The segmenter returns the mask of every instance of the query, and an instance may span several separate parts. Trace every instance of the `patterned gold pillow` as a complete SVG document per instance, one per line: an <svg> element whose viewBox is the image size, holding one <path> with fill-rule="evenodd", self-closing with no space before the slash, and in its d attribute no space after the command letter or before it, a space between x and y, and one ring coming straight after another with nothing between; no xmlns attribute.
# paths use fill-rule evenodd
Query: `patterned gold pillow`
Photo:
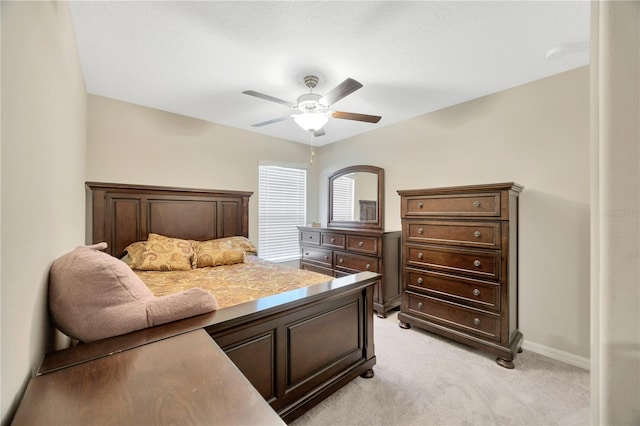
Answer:
<svg viewBox="0 0 640 426"><path fill-rule="evenodd" d="M195 265L197 268L235 264L244 262L245 251L240 248L232 248L230 241L210 240L209 241L197 242L194 243L195 255Z"/></svg>
<svg viewBox="0 0 640 426"><path fill-rule="evenodd" d="M229 237L221 238L215 241L229 241L229 242L233 248L241 248L248 254L257 254L257 248L248 238L241 236L235 236Z"/></svg>
<svg viewBox="0 0 640 426"><path fill-rule="evenodd" d="M124 249L125 255L120 259L124 262L129 265L130 265L132 258L139 259L142 253L146 247L146 241L137 241L129 245Z"/></svg>
<svg viewBox="0 0 640 426"><path fill-rule="evenodd" d="M193 247L189 241L150 233L148 239L144 245L144 250L140 250L136 246L132 252L127 251L129 255L129 265L132 269L154 271L188 270L193 268L192 263L195 255Z"/></svg>

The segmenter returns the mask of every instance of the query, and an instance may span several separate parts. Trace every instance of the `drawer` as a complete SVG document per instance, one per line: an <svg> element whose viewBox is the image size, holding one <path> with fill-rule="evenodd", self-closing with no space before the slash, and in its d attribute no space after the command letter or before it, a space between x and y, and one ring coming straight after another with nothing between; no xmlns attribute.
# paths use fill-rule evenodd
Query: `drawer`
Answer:
<svg viewBox="0 0 640 426"><path fill-rule="evenodd" d="M409 313L415 315L451 328L455 328L471 334L497 341L500 341L500 316L475 310L450 303L415 294L409 292L405 295L408 299L408 307Z"/></svg>
<svg viewBox="0 0 640 426"><path fill-rule="evenodd" d="M300 231L300 242L309 244L320 245L320 232L318 231Z"/></svg>
<svg viewBox="0 0 640 426"><path fill-rule="evenodd" d="M344 249L345 247L345 234L327 233L323 232L321 235L321 245L328 247Z"/></svg>
<svg viewBox="0 0 640 426"><path fill-rule="evenodd" d="M501 263L500 252L496 252L466 249L460 249L434 246L406 245L406 257L408 266L414 266L423 267L442 272L475 276L493 280L499 280Z"/></svg>
<svg viewBox="0 0 640 426"><path fill-rule="evenodd" d="M314 264L302 262L300 262L299 269L303 269L306 270L320 273L334 277L334 273L333 269L326 267L319 266Z"/></svg>
<svg viewBox="0 0 640 426"><path fill-rule="evenodd" d="M314 262L320 264L325 265L330 268L332 267L332 251L327 249L318 248L312 247L301 247L301 259L304 261Z"/></svg>
<svg viewBox="0 0 640 426"><path fill-rule="evenodd" d="M346 249L354 251L363 253L367 253L377 255L378 253L378 238L374 237L351 235L346 235Z"/></svg>
<svg viewBox="0 0 640 426"><path fill-rule="evenodd" d="M364 271L378 272L378 258L369 256L365 256L342 252L334 252L334 261L336 270L340 269L341 270L354 273Z"/></svg>
<svg viewBox="0 0 640 426"><path fill-rule="evenodd" d="M434 297L449 299L455 302L466 305L498 312L500 308L500 286L499 284L467 278L409 268L405 268L404 273L404 281L407 289Z"/></svg>
<svg viewBox="0 0 640 426"><path fill-rule="evenodd" d="M411 242L443 244L460 246L483 247L495 249L499 249L501 245L501 222L476 222L454 221L431 221L407 220L405 232L407 236L407 241Z"/></svg>
<svg viewBox="0 0 640 426"><path fill-rule="evenodd" d="M406 216L454 216L487 217L500 217L500 192L493 193L466 194L446 195L418 196L405 198L405 208Z"/></svg>

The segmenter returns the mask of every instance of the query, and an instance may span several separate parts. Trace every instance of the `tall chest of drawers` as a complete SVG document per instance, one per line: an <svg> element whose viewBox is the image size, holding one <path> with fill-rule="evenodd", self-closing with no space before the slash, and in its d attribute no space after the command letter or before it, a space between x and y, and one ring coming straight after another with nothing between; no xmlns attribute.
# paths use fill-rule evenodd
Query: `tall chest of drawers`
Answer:
<svg viewBox="0 0 640 426"><path fill-rule="evenodd" d="M336 277L340 277L363 271L369 271L381 274L382 277L374 287L374 309L379 317L384 318L387 312L399 306L401 298L400 271L400 231L390 232L375 230L356 230L336 228L298 227L301 253L300 264L300 269L311 270Z"/></svg>
<svg viewBox="0 0 640 426"><path fill-rule="evenodd" d="M402 328L417 327L487 351L498 356L497 363L506 368L514 368L513 360L521 345L523 337L518 328L518 199L523 187L514 183L493 184L414 190L400 190L402 226L402 302L398 318Z"/></svg>

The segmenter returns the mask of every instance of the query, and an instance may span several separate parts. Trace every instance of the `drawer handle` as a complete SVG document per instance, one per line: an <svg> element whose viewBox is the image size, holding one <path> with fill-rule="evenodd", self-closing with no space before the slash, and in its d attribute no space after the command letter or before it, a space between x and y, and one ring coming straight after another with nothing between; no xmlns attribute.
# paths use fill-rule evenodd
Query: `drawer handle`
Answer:
<svg viewBox="0 0 640 426"><path fill-rule="evenodd" d="M481 262L480 261L476 259L475 261L474 259L473 265L477 267L480 267L481 266Z"/></svg>
<svg viewBox="0 0 640 426"><path fill-rule="evenodd" d="M309 235L308 238L311 239L314 237L311 235Z"/></svg>
<svg viewBox="0 0 640 426"><path fill-rule="evenodd" d="M338 262L339 262L341 265L344 261L341 257Z"/></svg>
<svg viewBox="0 0 640 426"><path fill-rule="evenodd" d="M480 231L475 231L473 235L475 236L473 237L479 238L481 235Z"/></svg>
<svg viewBox="0 0 640 426"><path fill-rule="evenodd" d="M476 201L473 202L473 204L475 207L479 207L480 206L480 202L476 200Z"/></svg>
<svg viewBox="0 0 640 426"><path fill-rule="evenodd" d="M371 264L366 264L366 269L369 270L371 269Z"/></svg>
<svg viewBox="0 0 640 426"><path fill-rule="evenodd" d="M480 290L476 288L476 289L473 290L473 295L478 296L480 295Z"/></svg>
<svg viewBox="0 0 640 426"><path fill-rule="evenodd" d="M331 238L330 241L332 243L336 242L335 241L335 238Z"/></svg>
<svg viewBox="0 0 640 426"><path fill-rule="evenodd" d="M419 302L417 306L419 309L422 309L424 306L423 302Z"/></svg>
<svg viewBox="0 0 640 426"><path fill-rule="evenodd" d="M418 202L417 205L418 208L423 208L423 204L422 202Z"/></svg>
<svg viewBox="0 0 640 426"><path fill-rule="evenodd" d="M358 241L358 246L361 247L365 244L361 241L359 243Z"/></svg>
<svg viewBox="0 0 640 426"><path fill-rule="evenodd" d="M421 277L417 279L417 283L419 284L423 284L424 281Z"/></svg>
<svg viewBox="0 0 640 426"><path fill-rule="evenodd" d="M306 251L305 256L309 256L309 253L307 252Z"/></svg>
<svg viewBox="0 0 640 426"><path fill-rule="evenodd" d="M473 321L476 326L480 324L480 319L476 317Z"/></svg>
<svg viewBox="0 0 640 426"><path fill-rule="evenodd" d="M424 229L423 228L419 228L418 231L419 234L423 234L424 233Z"/></svg>
<svg viewBox="0 0 640 426"><path fill-rule="evenodd" d="M417 259L423 259L424 257L423 253L419 253L417 257L419 258Z"/></svg>

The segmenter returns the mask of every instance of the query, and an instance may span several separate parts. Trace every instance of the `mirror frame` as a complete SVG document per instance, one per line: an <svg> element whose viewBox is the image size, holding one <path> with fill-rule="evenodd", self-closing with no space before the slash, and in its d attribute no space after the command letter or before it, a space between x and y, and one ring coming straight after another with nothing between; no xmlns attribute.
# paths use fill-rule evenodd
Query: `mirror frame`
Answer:
<svg viewBox="0 0 640 426"><path fill-rule="evenodd" d="M379 167L367 165L357 165L344 168L337 171L330 175L328 181L329 185L328 192L329 201L328 202L328 216L327 227L344 228L383 229L384 223L384 169ZM365 221L339 221L333 220L333 181L338 178L345 175L357 172L365 172L377 175L377 204L376 208L377 214L377 220Z"/></svg>

